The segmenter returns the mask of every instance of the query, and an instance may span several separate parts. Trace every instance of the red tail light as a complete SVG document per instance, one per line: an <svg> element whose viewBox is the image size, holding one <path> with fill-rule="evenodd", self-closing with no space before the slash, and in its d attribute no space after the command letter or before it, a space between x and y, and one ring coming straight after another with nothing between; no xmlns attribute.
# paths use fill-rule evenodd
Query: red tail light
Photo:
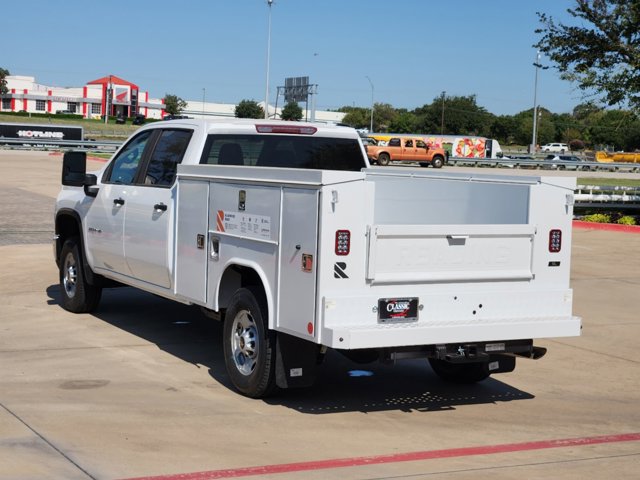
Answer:
<svg viewBox="0 0 640 480"><path fill-rule="evenodd" d="M553 253L557 253L561 251L562 243L562 231L558 229L554 229L549 232L549 252Z"/></svg>
<svg viewBox="0 0 640 480"><path fill-rule="evenodd" d="M335 254L340 256L344 256L350 253L350 230L337 230L335 238Z"/></svg>

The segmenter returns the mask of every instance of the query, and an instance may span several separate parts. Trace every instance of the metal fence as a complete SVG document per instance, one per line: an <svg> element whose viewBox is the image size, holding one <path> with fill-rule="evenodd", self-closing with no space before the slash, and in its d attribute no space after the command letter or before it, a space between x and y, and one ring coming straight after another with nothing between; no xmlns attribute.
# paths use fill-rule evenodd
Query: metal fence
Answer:
<svg viewBox="0 0 640 480"><path fill-rule="evenodd" d="M81 141L77 140L73 140L29 139L17 139L0 137L0 144L10 148L36 150L66 150L73 149L104 153L113 153L122 145L123 141L99 141L87 140Z"/></svg>
<svg viewBox="0 0 640 480"><path fill-rule="evenodd" d="M533 158L512 158L491 159L450 157L446 163L450 165L483 167L492 168L514 168L529 169L552 170L585 171L627 172L636 173L640 172L640 163L604 163L586 160L578 162L572 161L535 159Z"/></svg>

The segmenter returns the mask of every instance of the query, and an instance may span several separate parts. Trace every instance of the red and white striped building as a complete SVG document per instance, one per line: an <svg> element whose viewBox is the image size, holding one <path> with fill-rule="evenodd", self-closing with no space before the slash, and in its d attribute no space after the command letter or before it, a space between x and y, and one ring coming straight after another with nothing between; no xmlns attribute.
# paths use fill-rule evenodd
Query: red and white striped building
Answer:
<svg viewBox="0 0 640 480"><path fill-rule="evenodd" d="M111 91L111 99L108 103L110 116L132 117L139 113L148 118L162 118L164 114L164 105L162 99L150 99L148 92L142 90L135 84L114 75L110 75L88 82L84 87L53 87L36 83L35 78L28 76L6 76L8 94L2 96L0 112L14 112L45 113L54 114L58 112L73 113L81 115L86 118L99 118L103 116L107 108L108 96Z"/></svg>

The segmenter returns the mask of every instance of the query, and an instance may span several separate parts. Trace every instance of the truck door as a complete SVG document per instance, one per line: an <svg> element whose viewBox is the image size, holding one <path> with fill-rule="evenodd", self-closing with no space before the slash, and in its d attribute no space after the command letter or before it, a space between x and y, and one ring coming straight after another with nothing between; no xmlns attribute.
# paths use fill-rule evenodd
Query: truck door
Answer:
<svg viewBox="0 0 640 480"><path fill-rule="evenodd" d="M133 184L138 174L144 153L153 132L145 131L134 137L124 146L112 161L103 177L101 186L97 195L87 213L85 220L85 235L86 249L90 263L93 267L127 275L131 274L125 260L123 239L124 231L124 223L127 206L133 188Z"/></svg>
<svg viewBox="0 0 640 480"><path fill-rule="evenodd" d="M170 288L173 262L171 247L174 239L173 227L175 214L176 196L175 178L178 165L182 160L192 134L192 130L178 129L156 130L153 141L153 150L147 156L140 173L128 199L124 228L124 254L132 276L138 279L166 288Z"/></svg>
<svg viewBox="0 0 640 480"><path fill-rule="evenodd" d="M413 139L403 139L403 153L404 159L410 161L417 160L417 155L415 143Z"/></svg>

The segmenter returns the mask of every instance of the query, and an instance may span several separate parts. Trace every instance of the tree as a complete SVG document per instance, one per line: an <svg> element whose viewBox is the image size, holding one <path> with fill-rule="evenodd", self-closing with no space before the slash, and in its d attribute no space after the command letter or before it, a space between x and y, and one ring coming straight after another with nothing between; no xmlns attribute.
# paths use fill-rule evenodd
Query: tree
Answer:
<svg viewBox="0 0 640 480"><path fill-rule="evenodd" d="M358 107L350 107L346 106L341 108L337 110L342 113L346 113L345 116L341 122L354 128L368 128L370 125L370 109Z"/></svg>
<svg viewBox="0 0 640 480"><path fill-rule="evenodd" d="M389 129L391 132L400 133L414 133L417 131L418 119L415 114L414 114L403 109L398 111L398 115L394 118L390 124Z"/></svg>
<svg viewBox="0 0 640 480"><path fill-rule="evenodd" d="M9 71L3 68L0 68L0 94L7 94L8 92L6 77L10 75Z"/></svg>
<svg viewBox="0 0 640 480"><path fill-rule="evenodd" d="M515 139L514 133L516 130L516 122L513 116L507 115L503 115L494 118L491 124L489 132L490 137L497 139L500 143L507 144L514 143Z"/></svg>
<svg viewBox="0 0 640 480"><path fill-rule="evenodd" d="M638 28L640 24L640 0L576 0L576 7L567 10L569 14L577 20L575 25L566 25L555 21L551 16L538 12L537 14L543 27L535 30L543 37L535 46L550 57L563 78L577 83L580 89L586 92L593 92L609 105L617 105L626 101L632 109L640 110L640 32Z"/></svg>
<svg viewBox="0 0 640 480"><path fill-rule="evenodd" d="M383 103L374 103L374 123L373 127L374 131L383 132L387 131L391 131L390 128L391 125L394 121L398 114L397 110L393 106L389 104Z"/></svg>
<svg viewBox="0 0 640 480"><path fill-rule="evenodd" d="M637 126L634 115L630 111L616 110L608 110L597 113L591 120L589 128L591 140L594 146L607 146L618 150L625 149L631 130L629 127Z"/></svg>
<svg viewBox="0 0 640 480"><path fill-rule="evenodd" d="M264 109L256 101L252 100L242 100L235 108L235 117L240 118L247 118L260 119L265 117Z"/></svg>
<svg viewBox="0 0 640 480"><path fill-rule="evenodd" d="M165 110L168 114L177 115L181 113L187 106L187 102L181 98L175 95L170 94L166 94L164 98Z"/></svg>
<svg viewBox="0 0 640 480"><path fill-rule="evenodd" d="M533 122L533 108L520 112L514 116L514 123L515 129L513 132L515 142L521 145L528 145L532 142ZM555 138L556 136L556 129L553 120L553 115L547 110L538 106L537 135L537 144L541 145L559 140Z"/></svg>
<svg viewBox="0 0 640 480"><path fill-rule="evenodd" d="M485 108L477 105L475 95L467 96L437 96L432 103L415 110L415 114L421 117L420 126L421 133L429 133L433 134L442 132L443 134L480 135L485 136L489 134L490 127L493 122L494 116L487 112Z"/></svg>
<svg viewBox="0 0 640 480"><path fill-rule="evenodd" d="M288 102L283 108L280 115L282 120L293 121L299 121L302 119L303 113L301 108L297 102Z"/></svg>

